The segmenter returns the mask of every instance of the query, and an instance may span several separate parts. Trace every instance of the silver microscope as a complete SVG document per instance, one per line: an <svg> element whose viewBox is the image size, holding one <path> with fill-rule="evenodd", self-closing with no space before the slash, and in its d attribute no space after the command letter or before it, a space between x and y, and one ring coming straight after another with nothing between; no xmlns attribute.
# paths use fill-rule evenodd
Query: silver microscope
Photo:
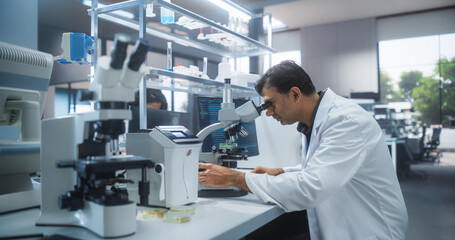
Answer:
<svg viewBox="0 0 455 240"><path fill-rule="evenodd" d="M251 100L236 109L232 99L232 92L229 78L225 84L222 108L219 112L219 118L220 122L206 127L196 135L189 130L182 126L161 126L148 130L142 130L138 133L128 133L126 143L127 154L154 156L155 168L147 169L147 174L150 178L150 195L148 205L167 207L175 207L195 202L198 196L201 197L201 188L207 189L198 183L198 164L200 160L217 164L233 166L238 159L237 155L246 156L242 149L238 148L235 142L239 133L244 135L248 134L240 122L250 122L257 118L262 110L270 105L264 104L257 108ZM208 135L219 128L225 128L227 144L229 148L218 149L212 153L201 155L202 140ZM128 177L137 180L141 178L139 170L128 170ZM137 186L129 184L128 191L132 193L133 198L140 195L133 193L140 191ZM212 193L219 192L217 188L208 189ZM139 203L139 199L135 201Z"/></svg>
<svg viewBox="0 0 455 240"><path fill-rule="evenodd" d="M42 197L41 214L36 222L37 226L74 226L86 228L102 237L120 237L133 234L136 230L136 203L129 200L125 184L132 181L125 178L122 172L129 169L140 169L144 174L147 168L153 168L156 164L148 157L120 155L118 137L125 132L125 120L129 120L133 117L128 107L128 102L134 102L134 94L143 75L145 66L143 65L149 46L145 40L138 40L134 51L126 62L126 51L130 38L126 35L116 35L114 46L110 57L104 56L99 58L94 79L90 85L89 91L82 95L82 99L93 101L94 110L86 113L74 114L58 118L43 120L41 141ZM146 191L139 191L144 195L148 193L148 181L143 173L139 186ZM147 196L141 196L142 201L147 201Z"/></svg>
<svg viewBox="0 0 455 240"><path fill-rule="evenodd" d="M247 154L246 149L238 146L236 142L239 133L243 138L249 134L242 126L242 122L249 122L253 121L260 116L261 112L271 106L270 102L266 102L259 106L256 106L253 101L249 101L236 108L233 100L230 79L226 78L224 86L223 101L221 104L221 109L218 113L218 118L219 122L208 126L201 130L197 135L202 141L210 134L216 130L222 128L224 128L226 143L220 146L212 146L212 153L200 153L200 162L217 164L223 166L231 168L237 168L237 161L242 160L247 160ZM235 187L217 188L208 187L199 184L199 197L229 197L242 196L247 194L247 192Z"/></svg>

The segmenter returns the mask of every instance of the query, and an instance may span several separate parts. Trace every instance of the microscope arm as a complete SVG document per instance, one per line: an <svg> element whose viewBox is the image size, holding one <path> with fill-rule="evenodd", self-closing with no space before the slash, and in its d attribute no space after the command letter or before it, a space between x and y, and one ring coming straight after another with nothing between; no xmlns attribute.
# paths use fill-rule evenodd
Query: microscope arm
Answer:
<svg viewBox="0 0 455 240"><path fill-rule="evenodd" d="M201 130L196 136L203 140L210 134L216 130L222 128L223 128L228 125L227 124L223 122L219 122L210 125Z"/></svg>
<svg viewBox="0 0 455 240"><path fill-rule="evenodd" d="M270 102L266 102L258 107L256 107L252 100L248 102L237 108L234 113L241 122L248 122L253 121L260 116L261 112L271 106ZM231 118L231 121L224 121L212 124L206 127L200 131L196 136L203 140L214 131L221 128L225 128L234 123L238 120L232 121L232 120L237 118Z"/></svg>

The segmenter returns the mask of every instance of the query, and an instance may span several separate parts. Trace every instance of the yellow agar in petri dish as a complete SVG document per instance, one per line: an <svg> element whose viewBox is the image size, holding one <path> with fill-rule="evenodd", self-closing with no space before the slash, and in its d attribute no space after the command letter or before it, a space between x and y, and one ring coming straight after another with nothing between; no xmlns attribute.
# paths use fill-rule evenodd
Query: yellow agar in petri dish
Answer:
<svg viewBox="0 0 455 240"><path fill-rule="evenodd" d="M173 213L179 213L183 215L190 216L195 214L195 205L183 205L185 206L172 207L169 211Z"/></svg>
<svg viewBox="0 0 455 240"><path fill-rule="evenodd" d="M186 205L174 207L171 207L169 211L165 214L165 218L164 216L165 221L172 223L183 223L187 222L191 220L191 216L195 214L195 212L196 204L192 204L190 205Z"/></svg>
<svg viewBox="0 0 455 240"><path fill-rule="evenodd" d="M188 216L176 216L173 214L168 214L171 212L167 212L169 213L165 214L165 221L171 223L183 223L188 222L192 219Z"/></svg>
<svg viewBox="0 0 455 240"><path fill-rule="evenodd" d="M153 208L149 209L146 209L141 211L143 219L160 219L164 217L164 216L168 211L167 209L163 208Z"/></svg>

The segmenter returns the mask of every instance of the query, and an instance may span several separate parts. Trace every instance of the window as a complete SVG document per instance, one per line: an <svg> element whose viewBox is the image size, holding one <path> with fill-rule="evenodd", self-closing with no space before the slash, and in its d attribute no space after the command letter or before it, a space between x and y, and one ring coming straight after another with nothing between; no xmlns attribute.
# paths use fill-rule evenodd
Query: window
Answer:
<svg viewBox="0 0 455 240"><path fill-rule="evenodd" d="M285 60L290 60L294 61L298 64L300 65L301 63L301 54L300 50L297 50L293 51L289 51L276 53L272 54L271 59L271 66L270 65L268 56L265 57L264 62L264 72L266 71L272 66L273 66Z"/></svg>
<svg viewBox="0 0 455 240"><path fill-rule="evenodd" d="M383 103L398 102L410 102L414 110L418 112L417 116L423 122L429 124L442 124L448 127L448 118L455 115L455 34L445 34L422 37L383 41L379 42L379 55L380 85L381 100Z"/></svg>

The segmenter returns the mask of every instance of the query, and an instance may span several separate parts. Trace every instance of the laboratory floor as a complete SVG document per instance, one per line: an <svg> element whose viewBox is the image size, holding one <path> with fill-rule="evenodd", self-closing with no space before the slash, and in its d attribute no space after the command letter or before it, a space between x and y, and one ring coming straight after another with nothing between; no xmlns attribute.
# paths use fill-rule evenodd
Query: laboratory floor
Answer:
<svg viewBox="0 0 455 240"><path fill-rule="evenodd" d="M409 217L409 227L407 235L407 240L453 240L455 235L455 152L444 152L439 164L426 162L410 166L413 171L424 171L428 177L424 179L417 175L412 175L405 179L400 180L400 183L407 208Z"/></svg>

